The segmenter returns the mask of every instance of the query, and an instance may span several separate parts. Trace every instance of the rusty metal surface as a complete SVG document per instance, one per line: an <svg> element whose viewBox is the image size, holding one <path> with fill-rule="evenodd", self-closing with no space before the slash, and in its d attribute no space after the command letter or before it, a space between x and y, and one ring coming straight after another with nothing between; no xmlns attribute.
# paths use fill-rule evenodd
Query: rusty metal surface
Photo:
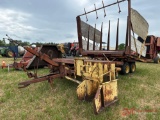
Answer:
<svg viewBox="0 0 160 120"><path fill-rule="evenodd" d="M96 94L94 98L93 104L94 106L94 110L95 114L98 114L104 105L103 106L102 97L102 93L101 95L102 91L102 85L100 85L97 90Z"/></svg>
<svg viewBox="0 0 160 120"><path fill-rule="evenodd" d="M146 55L147 53L146 58L150 59L154 59L157 55L157 50L156 41L156 37L152 35L151 36L147 36L146 43L147 51ZM148 45L147 46L147 44L148 44Z"/></svg>
<svg viewBox="0 0 160 120"><path fill-rule="evenodd" d="M157 37L157 46L160 47L160 37Z"/></svg>
<svg viewBox="0 0 160 120"><path fill-rule="evenodd" d="M95 50L96 38L96 23L95 26L93 37L93 50Z"/></svg>
<svg viewBox="0 0 160 120"><path fill-rule="evenodd" d="M21 62L14 62L12 65L14 66L12 67L18 70L21 69L25 69L28 64L30 61L31 60L29 60L25 62L19 61Z"/></svg>
<svg viewBox="0 0 160 120"><path fill-rule="evenodd" d="M101 32L100 41L100 45L99 50L102 50L102 43L103 31L103 23L102 21L101 28ZM102 3L103 3L103 2L102 1Z"/></svg>
<svg viewBox="0 0 160 120"><path fill-rule="evenodd" d="M27 68L25 67L30 68L33 66L29 66L32 62L34 58L34 55L31 53L27 51L26 51L21 60L19 61L21 62L15 62L13 63L13 67L18 70L18 69L22 69ZM39 52L39 47L34 48L33 50L37 52L38 50ZM29 48L33 49L31 47ZM27 66L28 66L29 67L27 67Z"/></svg>
<svg viewBox="0 0 160 120"><path fill-rule="evenodd" d="M84 81L80 83L77 88L77 95L79 100L88 100L86 101L92 100L95 96L95 94L98 88L98 84L99 85L97 81L89 80L82 80Z"/></svg>
<svg viewBox="0 0 160 120"><path fill-rule="evenodd" d="M128 30L129 32L128 28L129 30L128 24L129 26L129 17L127 15L127 23L126 27L127 25L126 29L126 33L125 46L125 50L127 50L128 46L128 41L129 43L128 36Z"/></svg>
<svg viewBox="0 0 160 120"><path fill-rule="evenodd" d="M150 61L150 59L155 59L153 58L157 57L157 54L159 50L157 44L158 41L156 40L158 40L157 37L153 36L154 35L151 35L147 36L147 37L145 41L146 51L146 56L142 58L140 58L143 63L142 59L144 59L144 61ZM140 37L138 37L138 39L140 42L144 42L144 40Z"/></svg>
<svg viewBox="0 0 160 120"><path fill-rule="evenodd" d="M118 93L117 86L117 80L113 80L115 81L106 82L99 86L99 89L98 87L93 103L94 107L94 111L96 115L97 114L105 107L107 107L113 104L118 101L118 96L117 98Z"/></svg>
<svg viewBox="0 0 160 120"><path fill-rule="evenodd" d="M61 56L61 52L59 51L58 50L56 46L54 45L42 45L39 51L41 55L41 57L45 57L49 58L48 57L52 59L53 58L60 58ZM46 63L48 62L52 62L50 63L54 64L56 63L52 63L54 62L48 59L48 61L46 62L44 60L40 60L39 58L35 56L34 60L33 61L30 65L31 66L35 66L37 64L37 60L39 62L39 66L47 66L48 63ZM45 54L47 55L42 55Z"/></svg>
<svg viewBox="0 0 160 120"><path fill-rule="evenodd" d="M59 74L53 75L55 74L51 74L49 75L43 76L38 78L34 78L34 79L28 81L22 82L18 84L19 88L23 88L29 86L31 84L44 81L52 79L61 77L61 75Z"/></svg>
<svg viewBox="0 0 160 120"><path fill-rule="evenodd" d="M147 34L148 36L148 30L149 26L148 22L136 11L137 10L131 9L131 20L133 28L133 31L142 38L144 39L142 40L146 40Z"/></svg>
<svg viewBox="0 0 160 120"><path fill-rule="evenodd" d="M80 54L81 53L83 48L82 43L82 38L81 25L81 21L80 16L78 16L76 17L77 25L77 31L78 35L79 49ZM87 30L89 30L88 28Z"/></svg>
<svg viewBox="0 0 160 120"><path fill-rule="evenodd" d="M101 9L103 9L107 7L114 6L112 5L118 4L122 2L126 1L128 0L120 0L122 1L118 1L111 4L105 5L104 5L101 7L88 12L85 12L85 13L78 16L82 16L87 14L97 11Z"/></svg>
<svg viewBox="0 0 160 120"><path fill-rule="evenodd" d="M117 29L116 42L116 46L115 50L118 50L119 36L119 17L118 20L117 25Z"/></svg>
<svg viewBox="0 0 160 120"><path fill-rule="evenodd" d="M128 41L129 43L128 50L125 50L129 52L129 56L131 56L131 0L128 0L128 32L125 33L128 33L128 38L129 36Z"/></svg>
<svg viewBox="0 0 160 120"><path fill-rule="evenodd" d="M56 58L52 59L54 62L61 63L74 64L74 58Z"/></svg>
<svg viewBox="0 0 160 120"><path fill-rule="evenodd" d="M94 50L90 50L88 51L84 51L83 50L82 55L87 55L91 54L96 55L104 55L102 54L110 55L114 56L115 55L123 56L124 55L124 51L110 51L112 50L108 51L104 50L100 51L98 50L92 51Z"/></svg>
<svg viewBox="0 0 160 120"><path fill-rule="evenodd" d="M102 84L103 96L104 98L103 99L104 105L105 107L110 105L110 103L118 98L117 96L118 96L117 81L118 80L112 80L114 81L107 82Z"/></svg>
<svg viewBox="0 0 160 120"><path fill-rule="evenodd" d="M98 63L108 64L115 63L114 61L110 61L102 60L89 60L91 59L87 60L88 59L84 60L84 64L85 62Z"/></svg>
<svg viewBox="0 0 160 120"><path fill-rule="evenodd" d="M87 49L88 51L90 47L89 46L89 42L90 44L89 39L89 35L90 27L89 25L88 31L87 44ZM82 42L83 44L83 41Z"/></svg>
<svg viewBox="0 0 160 120"><path fill-rule="evenodd" d="M91 53L94 55L96 54L97 56L97 52L92 52L92 51L89 53L88 50L90 50L89 44L89 40L93 39L93 50L95 50L95 42L98 43L100 43L98 50L102 50L102 25L101 27L101 31L95 28L97 27L93 28L92 26L87 23L86 24L83 20L82 22L80 16L84 16L83 15L87 16L87 14L91 13L92 12L96 12L96 17L97 15L97 10L104 9L104 11L106 10L103 8L108 7L117 4L118 4L119 12L121 12L119 3L122 2L126 1L124 0L120 1L118 1L114 3L104 6L103 1L102 3L103 7L96 9L95 7L95 10L87 12L85 10L85 14L84 14L77 16L77 26L78 40L80 44L79 49L80 47L80 52L82 55L86 55ZM115 39L116 44L115 48L117 51L118 52L113 52L114 55L111 56L114 56L115 54L119 54L118 56L123 56L130 57L131 55L131 21L131 0L128 0L128 15L127 22L126 39L126 46L123 54L121 54L122 53L118 51L119 37L119 20L118 18L117 24L116 41ZM109 21L108 33L107 46L107 50L111 49L110 48L110 26L110 19ZM85 48L83 52L83 43L82 36L83 36L88 39L87 40L86 42L87 44L87 52L86 52ZM111 52L107 53L106 53L106 57L108 57L107 55L109 55L110 57ZM98 41L95 37L98 36ZM97 35L97 31L98 31L98 35ZM92 28L92 30L91 30L91 26ZM91 34L91 31L93 32ZM92 38L90 37L91 35L92 37ZM88 21L88 16L87 18ZM103 13L105 14L105 12Z"/></svg>
<svg viewBox="0 0 160 120"><path fill-rule="evenodd" d="M26 50L35 55L35 57L33 59L32 63L28 64L28 66L32 66L33 67L37 65L38 64L36 63L40 63L38 65L41 66L45 66L49 63L53 65L57 66L59 65L50 59L57 57L56 58L60 57L59 56L59 52L57 48L53 46L49 45L43 45L40 50L41 51L37 52L28 47L25 47ZM47 64L46 62L47 60ZM41 60L42 59L44 60Z"/></svg>
<svg viewBox="0 0 160 120"><path fill-rule="evenodd" d="M21 61L24 62L25 62L32 59L34 55L31 53L27 51L26 51L24 55L23 56ZM35 51L39 51L40 47L33 48L29 47Z"/></svg>

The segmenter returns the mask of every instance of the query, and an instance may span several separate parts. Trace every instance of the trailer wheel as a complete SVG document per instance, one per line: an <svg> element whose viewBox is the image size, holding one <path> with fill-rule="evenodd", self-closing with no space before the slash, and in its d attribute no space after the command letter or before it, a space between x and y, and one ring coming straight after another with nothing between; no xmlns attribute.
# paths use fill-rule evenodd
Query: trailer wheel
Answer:
<svg viewBox="0 0 160 120"><path fill-rule="evenodd" d="M126 61L122 66L121 71L122 75L123 73L124 75L129 73L130 71L130 67L128 63Z"/></svg>
<svg viewBox="0 0 160 120"><path fill-rule="evenodd" d="M130 63L130 73L134 73L136 70L136 64L134 63Z"/></svg>
<svg viewBox="0 0 160 120"><path fill-rule="evenodd" d="M154 59L154 63L155 63L159 64L160 60L159 56L156 56Z"/></svg>

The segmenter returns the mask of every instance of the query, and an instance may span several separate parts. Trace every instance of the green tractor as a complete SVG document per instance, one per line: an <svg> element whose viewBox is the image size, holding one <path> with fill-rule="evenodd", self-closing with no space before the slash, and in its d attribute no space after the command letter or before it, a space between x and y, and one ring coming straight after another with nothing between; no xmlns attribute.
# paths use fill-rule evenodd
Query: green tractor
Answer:
<svg viewBox="0 0 160 120"><path fill-rule="evenodd" d="M13 53L14 54L12 50L11 50L7 47L3 47L5 48L0 49L0 55L3 57L13 57Z"/></svg>

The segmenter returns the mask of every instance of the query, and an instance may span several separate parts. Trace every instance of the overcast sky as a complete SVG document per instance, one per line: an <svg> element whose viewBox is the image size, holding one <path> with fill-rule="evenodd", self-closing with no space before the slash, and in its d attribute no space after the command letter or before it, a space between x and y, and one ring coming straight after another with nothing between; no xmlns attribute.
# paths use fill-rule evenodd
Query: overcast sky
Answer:
<svg viewBox="0 0 160 120"><path fill-rule="evenodd" d="M0 0L0 39L3 39L7 33L11 38L24 41L33 42L55 42L57 43L78 41L77 39L77 35L76 16L80 14L84 13L84 7L88 11L94 9L94 4L96 4L97 8L102 6L102 0ZM160 6L160 1L158 0L150 1L152 0L132 0L132 7L138 11L145 18L149 24L149 34L154 34L152 35L160 36L160 18L159 13L160 9L159 4ZM95 22L99 27L102 21L108 25L108 18L103 18L103 10L99 10L98 15L99 19L97 21L95 13L88 15L89 22L94 26ZM126 11L125 2L120 4L121 9L122 21L120 18L120 25L124 28L126 24L125 19L126 19L125 15ZM110 9L106 8L106 12L109 17L110 14L111 19L117 19L117 15L111 15L113 9L118 15L118 6L114 6L116 7ZM108 4L112 2L116 2L118 0L104 0L104 5ZM116 25L116 20L111 21L114 27L111 28L112 33L116 34L115 33L114 24ZM107 28L104 28L106 37L107 35ZM81 18L85 21L85 16Z"/></svg>

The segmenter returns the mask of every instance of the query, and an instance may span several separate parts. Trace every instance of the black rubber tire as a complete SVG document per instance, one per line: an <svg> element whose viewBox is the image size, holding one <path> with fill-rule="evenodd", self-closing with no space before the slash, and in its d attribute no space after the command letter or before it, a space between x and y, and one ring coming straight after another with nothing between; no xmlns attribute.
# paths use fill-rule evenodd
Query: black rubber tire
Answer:
<svg viewBox="0 0 160 120"><path fill-rule="evenodd" d="M160 60L159 56L157 56L153 59L155 61L153 62L159 64Z"/></svg>
<svg viewBox="0 0 160 120"><path fill-rule="evenodd" d="M10 50L6 50L6 56L9 57L13 57L13 52Z"/></svg>
<svg viewBox="0 0 160 120"><path fill-rule="evenodd" d="M121 73L124 75L125 75L129 74L130 70L130 67L128 63L126 62L122 65L121 69Z"/></svg>
<svg viewBox="0 0 160 120"><path fill-rule="evenodd" d="M130 73L134 73L136 70L136 64L134 62L129 64L130 66Z"/></svg>

